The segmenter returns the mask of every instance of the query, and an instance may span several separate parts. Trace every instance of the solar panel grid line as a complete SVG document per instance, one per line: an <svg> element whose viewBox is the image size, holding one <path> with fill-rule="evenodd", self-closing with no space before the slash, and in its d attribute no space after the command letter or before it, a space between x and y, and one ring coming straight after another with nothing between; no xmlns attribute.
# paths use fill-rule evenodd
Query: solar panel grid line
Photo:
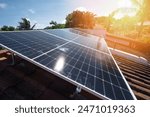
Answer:
<svg viewBox="0 0 150 117"><path fill-rule="evenodd" d="M73 66L71 67L78 69L80 71L82 70ZM87 73L93 76L94 78L95 76L93 74ZM112 84L115 86L119 88L121 87L116 86L118 85ZM107 81L106 81L104 82L111 83ZM87 72L83 71L81 71L85 73ZM100 80L101 80L101 79L100 78ZM103 79L103 81L104 81L104 80Z"/></svg>
<svg viewBox="0 0 150 117"><path fill-rule="evenodd" d="M95 90L95 77L96 79L95 74L95 69L94 71L92 70L96 68L95 67L91 67L89 69L89 73L93 74L94 78L93 76L93 90ZM94 66L93 63L93 54L95 53L91 52L90 55L90 59L89 63L91 63L88 65L93 65ZM94 59L95 59L95 58L94 57Z"/></svg>
<svg viewBox="0 0 150 117"><path fill-rule="evenodd" d="M58 38L60 38L64 40L68 41L68 40L64 38L57 35L53 34L49 32L43 31L45 30L39 30L42 32L46 34L54 36ZM81 35L76 36L79 38L80 36ZM77 37L73 38L73 40L77 39L75 38ZM71 41L70 40L70 42L71 42Z"/></svg>
<svg viewBox="0 0 150 117"><path fill-rule="evenodd" d="M95 73L96 75L95 70L96 69L94 65L94 89L96 92L96 78ZM94 59L95 61L95 58Z"/></svg>
<svg viewBox="0 0 150 117"><path fill-rule="evenodd" d="M135 100L136 98L132 91L127 82L120 69L113 57L109 49L108 50L114 62L118 69L121 74L121 75L123 78L128 88L132 95ZM84 31L83 33L85 33ZM87 33L86 32L86 34L87 34ZM90 34L89 33L89 35L90 35ZM107 43L106 44L107 46ZM108 49L108 46L107 47ZM122 88L122 87L121 86L121 88ZM122 90L121 89L121 91L122 91ZM126 99L126 98L125 97L125 99Z"/></svg>
<svg viewBox="0 0 150 117"><path fill-rule="evenodd" d="M111 85L113 92L115 99L116 100L117 99L114 91L113 84L111 80L110 75L109 76L111 84Z"/></svg>
<svg viewBox="0 0 150 117"><path fill-rule="evenodd" d="M86 50L85 56L83 62L84 63L87 55L87 51ZM83 67L83 63L81 66L81 70ZM83 70L82 72L84 72ZM85 73L86 75L86 72Z"/></svg>
<svg viewBox="0 0 150 117"><path fill-rule="evenodd" d="M94 76L94 91L96 91L96 76Z"/></svg>
<svg viewBox="0 0 150 117"><path fill-rule="evenodd" d="M78 52L77 51L77 53L78 53ZM77 68L76 67L76 69L77 69Z"/></svg>
<svg viewBox="0 0 150 117"><path fill-rule="evenodd" d="M78 77L80 73L81 69L79 69L79 72L77 76L76 81L78 80ZM82 55L84 51L82 49L82 52L79 57L79 59ZM77 62L78 62L78 61L77 60Z"/></svg>
<svg viewBox="0 0 150 117"><path fill-rule="evenodd" d="M85 84L84 85L86 85L86 82L87 82L87 74L86 74ZM87 71L89 70L89 64L87 69ZM89 50L87 52L88 53ZM88 73L88 72L87 72Z"/></svg>
<svg viewBox="0 0 150 117"><path fill-rule="evenodd" d="M93 48L83 45L73 41L73 40L69 41L72 43L74 43L81 46L94 50L102 53L105 54L110 55L106 53L99 50L97 50ZM58 36L49 32L47 32L40 30L43 32L47 34L52 35L56 37L60 38L64 40L67 40L65 38ZM77 39L73 39L75 40Z"/></svg>
<svg viewBox="0 0 150 117"><path fill-rule="evenodd" d="M89 67L91 60L91 55L90 57L90 61L89 62L88 69L86 77L85 87L86 86L88 78L87 77L88 77L89 69L90 65Z"/></svg>
<svg viewBox="0 0 150 117"><path fill-rule="evenodd" d="M126 98L122 90L122 87L120 87L122 95L123 95L124 99L126 99Z"/></svg>
<svg viewBox="0 0 150 117"><path fill-rule="evenodd" d="M36 52L36 50L28 46L21 43L17 41L12 39L13 38L7 37L9 36L1 35L4 37L9 38L9 39L14 41L22 45L23 46L25 46L31 49L31 50L35 50Z"/></svg>
<svg viewBox="0 0 150 117"><path fill-rule="evenodd" d="M79 35L76 34L71 32L71 30L70 29L66 29L64 30L64 29L60 29L58 30L58 29L54 29L54 30L44 30L45 32L50 33L58 36L64 38L65 40L74 40L75 37L80 35ZM81 36L81 35L80 36Z"/></svg>
<svg viewBox="0 0 150 117"><path fill-rule="evenodd" d="M66 41L64 42L59 39L60 42L62 42L58 44L56 42L55 40L57 40L58 41L58 38L57 39L51 39L51 42L49 38L51 37L49 35L47 35L41 32L41 31L38 31L38 34L40 32L40 35L35 35L32 33L32 34L34 37L37 37L35 39L38 39L34 41L36 41L40 43L39 40L42 42L42 44L46 44L44 45L44 49L46 46L49 47L50 46L50 48L46 50L47 51L53 48L54 48L66 42ZM44 53L43 51L42 53ZM39 36L42 35L42 36ZM52 35L51 38L52 38ZM45 35L43 36L43 35ZM51 47L53 47L51 48ZM49 37L48 36L49 36ZM45 40L45 41L44 40ZM50 41L50 42L49 41ZM44 51L45 51L45 50Z"/></svg>
<svg viewBox="0 0 150 117"><path fill-rule="evenodd" d="M104 95L107 95L105 93L105 89L104 91ZM102 74L103 75L103 71ZM106 80L105 82L107 82ZM105 76L103 76L103 77L104 77ZM109 83L109 82L108 81L108 83ZM105 87L105 86L104 85L104 87Z"/></svg>
<svg viewBox="0 0 150 117"><path fill-rule="evenodd" d="M11 43L10 47L11 45L13 48L19 49L19 51L28 50L30 49L26 49L28 48L26 46L25 49L23 45L18 47L19 46L15 46L15 48L14 45L17 45L15 44L14 44L13 43L13 47ZM8 44L7 43L7 45L8 45ZM30 51L31 53L31 50ZM32 49L32 51L33 51L33 50Z"/></svg>
<svg viewBox="0 0 150 117"><path fill-rule="evenodd" d="M113 84L114 85L117 87L119 87L117 85ZM106 95L105 92L104 90L104 95ZM111 82L105 81L106 82L110 83ZM103 71L102 74L103 75ZM122 88L121 86L120 88ZM103 76L103 77L104 77L105 76ZM117 78L117 80L118 80L118 79ZM104 85L104 87L105 87L105 86ZM125 90L126 90L126 89L125 88ZM125 98L124 97L124 99L125 99Z"/></svg>
<svg viewBox="0 0 150 117"><path fill-rule="evenodd" d="M15 41L19 43L21 43L16 40ZM25 45L28 47L30 46ZM32 47L32 49L33 49L33 48Z"/></svg>
<svg viewBox="0 0 150 117"><path fill-rule="evenodd" d="M95 49L82 44L80 44L76 42L73 41L71 42L79 45L93 50L101 53L109 55L109 54L106 53L101 51L102 50L97 50Z"/></svg>
<svg viewBox="0 0 150 117"><path fill-rule="evenodd" d="M112 84L112 86L119 87L117 88L122 89L126 91L128 90L124 89L123 88L118 86L119 85ZM102 81L110 84L111 83L102 79L96 78ZM105 92L104 90L104 94L107 94ZM105 86L104 85L104 87L105 87Z"/></svg>
<svg viewBox="0 0 150 117"><path fill-rule="evenodd" d="M28 61L31 62L36 65L40 67L41 68L42 68L47 71L54 74L54 75L59 76L63 79L77 86L81 86L82 88L88 92L90 91L91 94L92 92L92 94L97 96L98 97L102 98L103 99L110 99L94 91L88 88L83 85L80 84L76 82L71 79L68 79L68 78L64 76L59 73L55 72L57 71L51 70L45 66L27 57L15 51L10 48L9 48L4 45L0 43L0 47L1 46L16 54L22 58L23 58Z"/></svg>
<svg viewBox="0 0 150 117"><path fill-rule="evenodd" d="M111 52L110 52L110 49L109 52L125 83L125 82L127 87L127 86L134 100L135 99L136 100L136 98L131 88L130 88L129 84L127 82L123 74L121 71L118 65L117 64ZM121 89L121 92L123 93L124 96L124 94ZM108 46L107 46L108 47ZM125 96L124 97L125 97ZM126 99L126 98L125 98Z"/></svg>
<svg viewBox="0 0 150 117"><path fill-rule="evenodd" d="M48 54L47 56L49 56Z"/></svg>
<svg viewBox="0 0 150 117"><path fill-rule="evenodd" d="M82 30L78 30L78 28L73 29L79 32L83 32L81 33L94 37L99 37L94 35L93 35L89 33L81 31ZM105 40L105 37L102 33L101 37L98 38L103 38L101 39ZM107 48L106 46L107 50L109 50L108 45ZM107 45L106 41L105 44ZM88 29L83 29L86 30ZM109 52L110 54L110 51Z"/></svg>
<svg viewBox="0 0 150 117"><path fill-rule="evenodd" d="M47 58L40 63L34 60L32 60L35 65L36 63L40 67L44 66L46 70L47 71L51 71L51 73L56 72L56 74L57 76L62 75L63 79L68 78L67 81L70 82L74 83L76 85L81 85L81 87L92 94L102 98L105 99L112 99L122 98L122 96L123 95L124 97L128 96L131 97L129 94L130 92L126 88L126 82L124 88L124 81L120 78L119 80L119 77L122 77L118 71L116 64L117 63L112 63L114 62L113 58L111 62L111 56L109 55L103 54L94 50L94 49L87 48L86 46L81 46L78 44L76 44L71 42L56 49L44 55L53 58L50 60L54 60L50 63L55 63L57 58L54 58L58 56L56 55L62 53L66 58L65 57L66 61L67 59L65 67L69 67L68 62L68 58L74 61L75 61L74 65L70 64L71 65L70 68L72 68L72 70L77 70L76 75L70 76L75 78L75 80L72 79L60 72L60 73L53 70L53 68L46 65L47 63L46 61L50 59L48 58ZM82 74L84 73L86 77L86 83L88 79L88 83L90 84L85 83L84 85L81 84L82 80L83 79L79 79L80 74L84 75ZM111 75L115 76L115 77L118 82L119 85L113 84L112 85L112 80L110 76ZM95 81L99 81L100 85L102 82L103 86L103 89L97 89L97 82ZM97 68L99 73L101 71L102 78L99 78L99 76L96 77L95 74L97 74ZM81 68L85 65L89 68L88 69L87 71L82 71L85 70ZM122 93L122 95L118 95L114 95L116 94L116 91L121 91ZM65 53L60 49L63 48L61 49L70 48ZM29 59L29 62L31 59L25 56L26 58L24 59ZM105 73L105 76L109 76L106 80L106 78L103 73ZM112 97L110 93L113 93L114 96ZM91 68L96 70L92 71L91 71ZM98 59L95 54L98 54ZM101 64L99 65L102 67L98 68L100 66L96 64ZM41 58L42 56L41 57L37 57L37 59ZM111 71L108 70L112 70L113 70L113 74ZM72 80L75 82L70 81L68 80ZM108 90L109 88L111 91L111 92ZM110 96L109 98L105 96ZM71 54L71 53L75 53L76 54ZM113 67L110 69L109 68L109 67ZM124 98L124 99L128 99L129 98ZM101 58L103 59L99 59L99 57ZM81 80L80 82L77 80ZM21 55L18 56L22 56L22 53ZM99 63L97 62L98 60L99 62ZM72 71L69 72L72 73ZM105 87L108 86L108 88ZM55 54L54 56L52 55ZM80 64L81 64L83 65L79 65ZM102 95L101 93L102 90ZM104 96L103 94L104 91ZM78 68L79 66L79 70ZM92 83L92 87L91 85ZM120 87L121 85L121 89Z"/></svg>
<svg viewBox="0 0 150 117"><path fill-rule="evenodd" d="M94 73L95 81L94 80L95 85L94 88L96 92L96 58L94 56L94 66L95 70L94 68L95 75Z"/></svg>
<svg viewBox="0 0 150 117"><path fill-rule="evenodd" d="M41 45L41 44L37 42L31 40L27 38L24 38L22 35L21 39L22 38L26 40L30 40L29 41L39 45L40 47ZM22 34L27 35L26 33L21 32ZM20 37L14 33L11 34L13 34L18 37ZM34 37L35 36L31 37L34 38Z"/></svg>
<svg viewBox="0 0 150 117"><path fill-rule="evenodd" d="M62 47L63 45L65 45L71 42L71 41L69 41L32 59L35 59L43 55L44 55L58 48ZM44 31L40 31L47 34L50 34ZM76 37L76 38L73 39L79 38L79 36ZM61 38L57 36L56 37ZM53 34L52 35L53 35ZM54 35L55 36L55 35ZM65 39L64 39L65 40Z"/></svg>
<svg viewBox="0 0 150 117"><path fill-rule="evenodd" d="M102 79L99 80L102 80L103 88L104 95L106 96L105 85L104 81L106 80L104 80L103 69L101 73L102 75Z"/></svg>
<svg viewBox="0 0 150 117"><path fill-rule="evenodd" d="M48 67L57 59L55 59L46 64L47 68Z"/></svg>
<svg viewBox="0 0 150 117"><path fill-rule="evenodd" d="M40 55L33 58L32 57L33 60L40 57L44 55L57 49L71 42L67 42L59 46L57 46L57 47L50 50L44 53L43 53Z"/></svg>
<svg viewBox="0 0 150 117"><path fill-rule="evenodd" d="M39 47L44 46L38 42L33 42L39 44L41 46ZM26 35L28 34L24 33L22 34ZM36 38L37 39L34 35L33 38ZM48 45L48 42L44 42L47 43ZM48 49L48 48L47 47L47 49Z"/></svg>
<svg viewBox="0 0 150 117"><path fill-rule="evenodd" d="M33 37L33 38L42 40L44 40L39 38L42 38L37 35L33 34L32 33ZM47 38L45 34L44 38L49 39L48 36ZM45 43L50 44L48 42L44 41ZM44 35L43 31L42 33L40 30L41 34L43 33ZM26 35L27 35L27 34L26 33Z"/></svg>
<svg viewBox="0 0 150 117"><path fill-rule="evenodd" d="M33 45L32 47L39 45L37 46L39 47L43 46L41 44L36 42L23 37L24 36L21 37L15 34L15 33L11 33L14 35L20 38L22 38L31 42L36 44L38 45ZM19 32L18 31L18 33L19 33ZM34 38L34 37L33 36L33 38Z"/></svg>
<svg viewBox="0 0 150 117"><path fill-rule="evenodd" d="M62 31L72 34L79 36L78 34L68 31L62 29ZM68 28L71 30L74 30L70 28ZM74 40L74 39L73 38L73 40Z"/></svg>
<svg viewBox="0 0 150 117"><path fill-rule="evenodd" d="M48 55L46 56L50 57L52 56ZM74 57L77 53L77 51L75 55L74 53ZM70 51L73 52L73 50ZM74 59L73 56L72 59ZM75 48L74 47L74 49L75 49ZM48 53L49 53L49 52L48 51ZM48 62L48 64L49 64L49 63Z"/></svg>
<svg viewBox="0 0 150 117"><path fill-rule="evenodd" d="M72 72L73 69L78 69L78 68L75 68L75 66L78 61L78 59L74 65L74 66L72 66L72 69L70 70L70 73ZM74 56L76 56L77 53L80 51L79 50L74 55L72 58L74 58ZM80 69L79 70L80 70Z"/></svg>
<svg viewBox="0 0 150 117"><path fill-rule="evenodd" d="M62 30L63 31L69 33L71 33L72 35L72 33L77 35L77 34L70 31ZM99 37L93 36L95 35L90 35L90 36L98 38ZM88 43L91 43L87 40L88 41L87 44L87 45L91 45ZM73 31L75 29L69 29ZM81 34L81 39L83 37ZM89 39L90 39L90 38L89 37ZM94 41L94 40L93 39L93 41Z"/></svg>

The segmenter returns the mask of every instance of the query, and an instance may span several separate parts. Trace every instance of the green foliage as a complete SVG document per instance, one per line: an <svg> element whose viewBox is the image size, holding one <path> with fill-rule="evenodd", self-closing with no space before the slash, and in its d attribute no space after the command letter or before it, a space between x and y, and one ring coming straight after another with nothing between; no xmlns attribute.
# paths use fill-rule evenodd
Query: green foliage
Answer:
<svg viewBox="0 0 150 117"><path fill-rule="evenodd" d="M8 26L4 25L1 29L3 31L14 31L16 29L12 26Z"/></svg>
<svg viewBox="0 0 150 117"><path fill-rule="evenodd" d="M109 31L114 32L118 34L125 35L131 35L129 34L134 33L132 32L136 30L136 26L138 21L137 21L136 17L133 17L125 16L120 19L118 19L112 23L111 30Z"/></svg>
<svg viewBox="0 0 150 117"><path fill-rule="evenodd" d="M52 20L50 23L51 26L48 26L43 29L58 29L65 28L65 24L59 24L55 21Z"/></svg>
<svg viewBox="0 0 150 117"><path fill-rule="evenodd" d="M97 17L95 18L96 22L97 23L102 24L106 24L108 19L108 17L106 16L99 16L101 17Z"/></svg>
<svg viewBox="0 0 150 117"><path fill-rule="evenodd" d="M30 30L31 24L30 26L30 21L25 18L22 18L22 21L20 22L19 23L18 29L21 30Z"/></svg>
<svg viewBox="0 0 150 117"><path fill-rule="evenodd" d="M8 29L10 31L14 31L16 29L12 26L9 26Z"/></svg>
<svg viewBox="0 0 150 117"><path fill-rule="evenodd" d="M31 24L29 20L25 18L24 19L23 17L21 22L17 22L19 23L18 30L33 30L33 28L34 28L36 24L34 24L31 28Z"/></svg>
<svg viewBox="0 0 150 117"><path fill-rule="evenodd" d="M150 9L149 11L150 0L131 0L136 6L138 11L137 14L137 16L140 22L140 26L138 32L138 37L142 37L141 36L144 26L144 22L148 20L150 20Z"/></svg>
<svg viewBox="0 0 150 117"><path fill-rule="evenodd" d="M109 16L103 16L95 18L96 22L96 24L98 24L102 26L102 28L107 29L105 30L109 31L111 26L116 20L115 17L114 19L112 15Z"/></svg>
<svg viewBox="0 0 150 117"><path fill-rule="evenodd" d="M50 25L55 26L57 25L57 22L52 20L50 23Z"/></svg>
<svg viewBox="0 0 150 117"><path fill-rule="evenodd" d="M84 12L80 11L76 10L78 11L73 11L73 12L67 15L66 20L66 25L64 25L68 28L84 28L87 29L85 28L89 29L87 28L92 29L95 25L95 16L94 18L95 15L93 13L89 12Z"/></svg>
<svg viewBox="0 0 150 117"><path fill-rule="evenodd" d="M3 31L8 31L8 26L4 25L1 29Z"/></svg>

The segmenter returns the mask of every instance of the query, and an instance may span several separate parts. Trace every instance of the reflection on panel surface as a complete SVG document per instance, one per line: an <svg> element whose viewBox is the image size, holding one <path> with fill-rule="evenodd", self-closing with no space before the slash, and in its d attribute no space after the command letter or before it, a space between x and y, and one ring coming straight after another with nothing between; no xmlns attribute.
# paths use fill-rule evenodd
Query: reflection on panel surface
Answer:
<svg viewBox="0 0 150 117"><path fill-rule="evenodd" d="M126 97L124 93L128 93L131 95L125 83L114 62L111 57L111 56L92 50L78 45L73 43L69 43L69 44L63 46L36 59L34 60L49 68L58 72L66 77L83 85L111 99L120 99L116 97L119 97L122 99L132 99L130 95L130 98ZM116 96L118 91L122 93L117 96ZM45 59L40 59L40 58L44 58Z"/></svg>
<svg viewBox="0 0 150 117"><path fill-rule="evenodd" d="M62 78L75 84L75 85L79 85L93 94L101 96L106 99L134 99L122 75L109 52L105 40L101 37L96 37L79 31L72 29L63 29L59 30L51 30L33 31L11 32L0 32L0 44L12 50L18 54L27 58L31 63L31 61L35 64L43 68L43 66L49 71Z"/></svg>

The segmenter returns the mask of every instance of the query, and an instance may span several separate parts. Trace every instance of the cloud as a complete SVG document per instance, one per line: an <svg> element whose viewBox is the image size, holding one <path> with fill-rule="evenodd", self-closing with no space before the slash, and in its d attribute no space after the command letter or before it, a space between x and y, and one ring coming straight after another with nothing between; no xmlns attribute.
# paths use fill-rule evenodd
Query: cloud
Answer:
<svg viewBox="0 0 150 117"><path fill-rule="evenodd" d="M32 13L30 14L35 14L35 11L32 9L28 9L28 12Z"/></svg>
<svg viewBox="0 0 150 117"><path fill-rule="evenodd" d="M0 9L3 9L7 7L7 4L3 3L0 3Z"/></svg>

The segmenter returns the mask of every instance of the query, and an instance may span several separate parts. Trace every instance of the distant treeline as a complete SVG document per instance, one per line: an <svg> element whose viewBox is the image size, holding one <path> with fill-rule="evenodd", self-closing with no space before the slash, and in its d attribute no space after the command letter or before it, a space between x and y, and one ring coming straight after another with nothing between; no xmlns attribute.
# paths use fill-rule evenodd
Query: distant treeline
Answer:
<svg viewBox="0 0 150 117"><path fill-rule="evenodd" d="M74 11L66 16L66 22L64 24L58 23L57 22L52 20L49 24L51 24L43 29L51 29L66 28L86 28L90 29L94 28L95 24L95 17L94 17L95 15L93 13L89 12L80 11L76 10L78 11ZM20 20L22 21L17 23L19 24L16 28L12 26L8 26L4 25L4 26L0 28L1 31L7 31L22 30L30 30L35 29L33 28L37 25L35 23L32 27L31 24L31 23L27 18L23 18Z"/></svg>

